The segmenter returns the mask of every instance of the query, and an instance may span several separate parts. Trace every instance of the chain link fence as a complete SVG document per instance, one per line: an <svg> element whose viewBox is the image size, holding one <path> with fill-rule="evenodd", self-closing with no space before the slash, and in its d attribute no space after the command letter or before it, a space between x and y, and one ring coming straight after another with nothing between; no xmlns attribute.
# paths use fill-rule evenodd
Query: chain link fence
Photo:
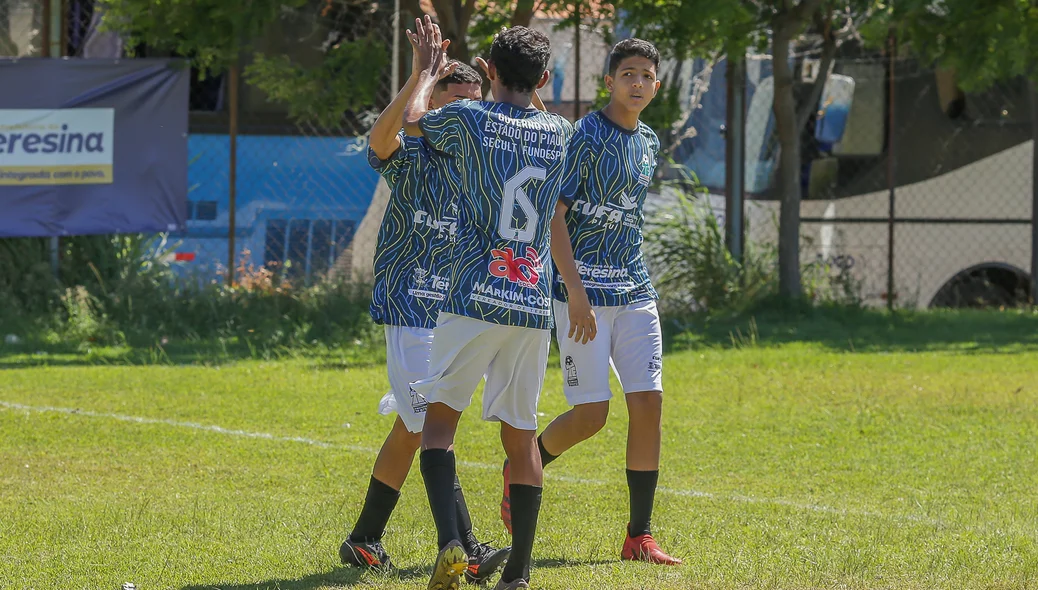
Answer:
<svg viewBox="0 0 1038 590"><path fill-rule="evenodd" d="M835 61L833 102L823 104L809 125L803 142L805 201L801 209L805 256L834 272L842 286L868 303L907 307L1012 306L1030 301L1034 194L1033 134L1027 80L1011 80L974 94L961 92L952 73L928 68L914 60L887 57L849 58ZM843 116L847 121L841 137L829 137Z"/></svg>
<svg viewBox="0 0 1038 590"><path fill-rule="evenodd" d="M951 72L936 70L916 61L847 45L834 60L819 101L809 104L812 88L820 73L821 60L807 51L792 58L796 104L807 119L800 135L801 257L805 289L810 292L821 282L833 297L878 306L916 307L1013 306L1032 300L1034 134L1029 83L1024 79L1005 81L979 93L963 93ZM746 60L744 213L746 241L771 248L777 245L780 198L778 187L779 146L773 109L774 87L772 60L769 55L749 55ZM692 61L690 86L681 98L688 114L679 126L673 153L678 167L695 173L715 214L723 220L727 191L726 174L727 122L726 59Z"/></svg>
<svg viewBox="0 0 1038 590"><path fill-rule="evenodd" d="M377 116L392 98L394 43L408 45L405 37L394 34L394 2L363 2L356 0L314 0L297 9L283 9L268 33L254 43L254 53L243 57L238 93L231 93L229 72L218 72L202 78L193 75L190 93L188 232L177 236L175 256L185 274L206 281L225 274L229 264L238 272L251 273L263 268L298 283L310 284L324 277L361 281L369 280L375 240L389 191L366 161L366 135ZM285 102L271 97L248 76L256 54L286 60L296 72L322 68L339 45L368 40L377 47L370 75L376 88L362 108L346 109L316 124L311 118L294 116ZM63 56L100 59L125 57L130 49L138 57L166 57L170 55L147 47L126 47L123 39L100 28L103 15L95 0L65 0L60 9ZM23 47L33 48L24 22L33 13L39 23L47 9L46 0L0 0L18 8L21 55L28 55ZM236 183L231 195L231 134L236 142ZM231 130L231 100L237 97L238 126Z"/></svg>
<svg viewBox="0 0 1038 590"><path fill-rule="evenodd" d="M834 61L821 99L805 108L822 63L814 53L798 53L792 62L798 105L808 117L801 136L801 252L806 281L825 281L866 304L917 307L987 304L1011 305L1031 298L1034 184L1034 129L1029 82L1012 79L979 93L962 93L952 72L936 70L910 59L844 44ZM212 278L228 266L230 241L233 236L236 267L261 266L308 284L324 276L361 282L370 278L374 244L389 190L367 163L365 134L408 71L409 44L399 33L417 14L394 14L393 3L315 0L303 8L283 11L277 24L255 47L262 54L283 56L304 67L319 67L338 44L374 38L385 59L369 72L378 87L364 107L349 109L325 124L291 117L286 106L249 82L250 56L242 65L246 74L238 92L236 215L230 217L230 91L227 73L192 80L188 228L177 249L185 270ZM680 167L695 172L719 218L725 212L727 145L725 59L665 63L660 77L680 88L681 116L669 138L668 153ZM91 58L118 58L127 54L122 39L98 29L102 17L94 0L0 0L0 54L18 56L62 55ZM751 55L746 57L745 188L746 240L774 246L778 240L777 143L773 112L774 82L770 55ZM576 92L565 68L580 65L581 76L601 69L608 46L588 29L582 56L566 46L573 32L554 31L548 18L533 26L553 32L554 64L563 74L546 94L549 105L572 110L559 99ZM137 47L137 56L159 55L147 47ZM581 100L591 86L585 79Z"/></svg>

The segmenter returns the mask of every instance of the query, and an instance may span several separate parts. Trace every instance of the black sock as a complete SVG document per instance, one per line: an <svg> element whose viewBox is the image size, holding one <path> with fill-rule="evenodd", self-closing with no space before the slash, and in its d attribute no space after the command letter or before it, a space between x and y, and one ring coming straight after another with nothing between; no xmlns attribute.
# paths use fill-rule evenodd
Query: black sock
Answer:
<svg viewBox="0 0 1038 590"><path fill-rule="evenodd" d="M444 449L429 449L421 452L420 457L420 466L428 496L434 520L438 533L438 545L441 550L453 540L457 540L458 533L457 510L453 484L455 477L455 455Z"/></svg>
<svg viewBox="0 0 1038 590"><path fill-rule="evenodd" d="M629 534L633 537L646 534L651 534L650 524L658 478L659 470L649 471L633 471L629 469L626 471L629 488L630 498L630 513Z"/></svg>
<svg viewBox="0 0 1038 590"><path fill-rule="evenodd" d="M362 510L354 527L349 536L352 542L371 542L380 540L384 534L387 523L400 497L400 492L385 484L372 476L369 485Z"/></svg>
<svg viewBox="0 0 1038 590"><path fill-rule="evenodd" d="M546 466L553 461L558 458L558 455L553 455L548 452L545 447L542 440L542 436L537 436L537 442L541 457L542 464L542 468Z"/></svg>
<svg viewBox="0 0 1038 590"><path fill-rule="evenodd" d="M471 554L474 547L478 545L478 541L474 535L471 519L459 479L455 474L454 487L456 506L458 533L466 552Z"/></svg>
<svg viewBox="0 0 1038 590"><path fill-rule="evenodd" d="M542 487L511 483L510 487L511 509L513 528L511 553L502 574L501 580L507 584L521 578L529 582L533 545L541 502L542 492Z"/></svg>

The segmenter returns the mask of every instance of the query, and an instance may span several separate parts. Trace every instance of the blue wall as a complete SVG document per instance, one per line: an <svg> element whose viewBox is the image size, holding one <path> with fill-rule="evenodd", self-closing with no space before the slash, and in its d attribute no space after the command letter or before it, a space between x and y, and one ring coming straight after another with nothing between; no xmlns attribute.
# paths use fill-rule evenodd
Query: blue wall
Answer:
<svg viewBox="0 0 1038 590"><path fill-rule="evenodd" d="M304 272L309 258L316 272L348 245L371 203L379 177L366 162L366 145L351 137L242 136L238 140L236 251L251 250L251 263L284 263L286 252L297 272ZM188 230L177 252L195 252L197 259L183 267L210 275L227 260L229 217L229 138L225 135L192 134L189 138L189 213Z"/></svg>

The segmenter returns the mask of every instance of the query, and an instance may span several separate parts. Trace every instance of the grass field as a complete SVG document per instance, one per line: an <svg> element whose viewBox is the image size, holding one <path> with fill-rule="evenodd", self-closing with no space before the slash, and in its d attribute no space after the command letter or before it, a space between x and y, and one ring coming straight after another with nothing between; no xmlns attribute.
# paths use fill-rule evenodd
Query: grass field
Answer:
<svg viewBox="0 0 1038 590"><path fill-rule="evenodd" d="M548 467L532 586L545 589L826 588L897 589L1038 588L1038 326L1034 315L953 314L794 321L707 325L671 341L664 368L666 393L663 462L654 527L662 546L687 561L683 567L667 569L618 561L626 510L623 451L626 434L626 411L616 403L605 431ZM179 351L50 352L46 356L8 347L0 349L0 588L113 589L132 581L141 589L203 589L425 588L435 537L420 476L415 466L384 541L401 571L385 577L339 566L336 549L357 515L374 456L391 421L373 414L379 396L388 388L383 366L371 350L283 356L280 360L239 359L187 343ZM480 538L501 544L508 540L497 516L502 458L495 427L465 415L458 441L461 476ZM555 358L542 399L543 425L566 408Z"/></svg>

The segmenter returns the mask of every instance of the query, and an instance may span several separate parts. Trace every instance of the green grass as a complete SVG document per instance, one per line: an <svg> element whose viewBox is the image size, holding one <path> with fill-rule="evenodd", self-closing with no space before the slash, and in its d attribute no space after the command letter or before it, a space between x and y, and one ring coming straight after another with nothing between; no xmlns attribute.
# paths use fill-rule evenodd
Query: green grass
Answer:
<svg viewBox="0 0 1038 590"><path fill-rule="evenodd" d="M760 313L754 330L746 317L700 323L694 335L672 338L664 369L666 393L663 462L654 526L663 547L686 560L684 567L667 569L617 561L627 511L624 466L626 411L615 403L606 430L549 466L535 555L535 589L829 588L893 589L1038 588L1038 434L1038 355L1034 315L961 313L897 315L801 311ZM377 351L362 346L258 356L247 348L174 343L168 350L29 351L0 346L0 517L0 588L116 588L131 580L140 588L202 589L425 588L435 537L420 476L414 467L384 541L402 571L387 577L340 567L335 550L357 515L375 454L391 422L373 412L388 384ZM470 411L463 418L457 445L461 476L480 538L497 543L508 541L497 516L502 456L495 428ZM543 424L566 409L555 358L542 397Z"/></svg>

